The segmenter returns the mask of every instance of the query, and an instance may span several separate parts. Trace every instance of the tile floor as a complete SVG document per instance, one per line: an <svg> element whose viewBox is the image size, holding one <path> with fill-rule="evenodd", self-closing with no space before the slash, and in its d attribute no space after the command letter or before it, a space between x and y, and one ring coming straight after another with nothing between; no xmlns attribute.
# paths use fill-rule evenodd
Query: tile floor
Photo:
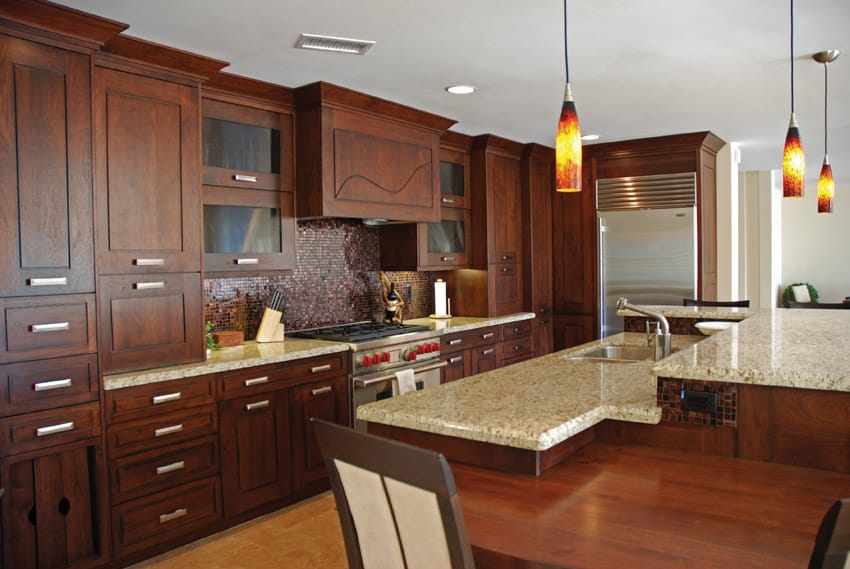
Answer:
<svg viewBox="0 0 850 569"><path fill-rule="evenodd" d="M286 508L132 566L132 569L256 569L274 568L297 569L347 569L343 540L332 494L328 492Z"/></svg>

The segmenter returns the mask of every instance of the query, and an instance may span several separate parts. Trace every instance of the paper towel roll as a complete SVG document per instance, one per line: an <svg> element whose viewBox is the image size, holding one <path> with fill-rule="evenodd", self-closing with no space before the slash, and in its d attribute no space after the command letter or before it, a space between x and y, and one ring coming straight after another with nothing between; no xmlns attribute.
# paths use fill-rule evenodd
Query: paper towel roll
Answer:
<svg viewBox="0 0 850 569"><path fill-rule="evenodd" d="M409 369L406 369L395 372L398 385L398 395L403 395L409 392L416 390L414 370Z"/></svg>
<svg viewBox="0 0 850 569"><path fill-rule="evenodd" d="M447 309L447 290L446 281L438 280L434 283L435 289L435 316L444 316L448 314Z"/></svg>

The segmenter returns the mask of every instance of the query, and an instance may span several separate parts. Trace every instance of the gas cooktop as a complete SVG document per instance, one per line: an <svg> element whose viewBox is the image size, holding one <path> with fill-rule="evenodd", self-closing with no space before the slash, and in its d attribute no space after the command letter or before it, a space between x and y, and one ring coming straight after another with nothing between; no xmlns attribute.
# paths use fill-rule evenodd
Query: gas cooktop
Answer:
<svg viewBox="0 0 850 569"><path fill-rule="evenodd" d="M360 322L301 330L288 333L287 336L298 338L358 343L396 335L430 330L429 326L394 323L378 323L365 321Z"/></svg>

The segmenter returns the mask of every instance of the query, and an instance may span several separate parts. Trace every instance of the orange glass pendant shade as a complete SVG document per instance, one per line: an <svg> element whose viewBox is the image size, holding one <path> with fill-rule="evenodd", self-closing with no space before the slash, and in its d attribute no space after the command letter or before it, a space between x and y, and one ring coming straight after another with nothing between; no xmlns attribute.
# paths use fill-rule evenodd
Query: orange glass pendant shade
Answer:
<svg viewBox="0 0 850 569"><path fill-rule="evenodd" d="M818 183L818 213L832 213L835 187L832 170L827 156L825 157Z"/></svg>
<svg viewBox="0 0 850 569"><path fill-rule="evenodd" d="M576 192L581 191L582 149L582 144L579 123L575 105L570 92L568 85L560 116L556 138L556 188L558 192Z"/></svg>
<svg viewBox="0 0 850 569"><path fill-rule="evenodd" d="M804 187L805 159L802 145L796 121L795 115L792 113L785 142L783 160L783 197L802 197Z"/></svg>

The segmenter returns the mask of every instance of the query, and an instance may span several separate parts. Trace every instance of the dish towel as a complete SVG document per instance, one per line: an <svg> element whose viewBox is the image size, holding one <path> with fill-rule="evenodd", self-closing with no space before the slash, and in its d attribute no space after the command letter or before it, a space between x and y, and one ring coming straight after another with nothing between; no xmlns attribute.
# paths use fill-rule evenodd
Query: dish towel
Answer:
<svg viewBox="0 0 850 569"><path fill-rule="evenodd" d="M398 387L398 395L403 395L409 392L416 390L414 371L410 369L406 369L395 372L395 375L397 379Z"/></svg>

